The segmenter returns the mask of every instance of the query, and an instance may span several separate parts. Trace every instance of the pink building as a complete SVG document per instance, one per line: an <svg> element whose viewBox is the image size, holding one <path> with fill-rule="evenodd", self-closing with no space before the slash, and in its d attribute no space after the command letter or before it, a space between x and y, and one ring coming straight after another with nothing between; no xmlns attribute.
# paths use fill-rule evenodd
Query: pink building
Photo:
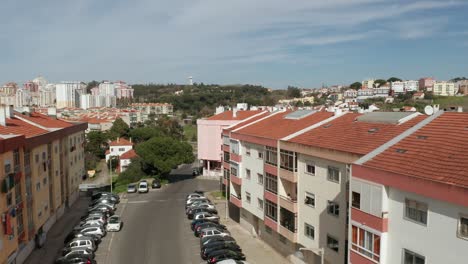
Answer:
<svg viewBox="0 0 468 264"><path fill-rule="evenodd" d="M433 86L435 81L435 79L431 77L424 77L419 80L419 89L422 90L432 91Z"/></svg>
<svg viewBox="0 0 468 264"><path fill-rule="evenodd" d="M253 111L249 110L245 111L238 111L236 110L232 111L226 111L208 118L206 119L197 119L198 151L198 158L203 164L203 176L222 176L221 161L223 151L221 149L223 144L221 136L222 130L231 126L256 118L256 117L265 115L269 112L257 110Z"/></svg>
<svg viewBox="0 0 468 264"><path fill-rule="evenodd" d="M133 98L133 95L134 89L126 83L122 81L117 81L119 82L115 82L115 87L116 95L118 99L125 98Z"/></svg>
<svg viewBox="0 0 468 264"><path fill-rule="evenodd" d="M39 88L37 84L31 81L29 81L24 84L24 89L29 91L32 92L38 92Z"/></svg>

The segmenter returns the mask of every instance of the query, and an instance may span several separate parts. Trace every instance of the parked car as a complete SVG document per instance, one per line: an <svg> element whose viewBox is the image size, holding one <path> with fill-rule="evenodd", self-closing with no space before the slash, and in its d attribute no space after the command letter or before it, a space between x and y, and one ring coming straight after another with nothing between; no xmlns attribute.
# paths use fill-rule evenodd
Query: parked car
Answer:
<svg viewBox="0 0 468 264"><path fill-rule="evenodd" d="M90 234L91 235L95 235L103 237L106 235L107 231L104 229L99 228L101 227L94 227L90 226L92 227L86 227L80 230L80 232L86 235Z"/></svg>
<svg viewBox="0 0 468 264"><path fill-rule="evenodd" d="M94 200L105 197L112 197L118 201L120 201L120 199L119 195L108 192L97 192L99 193L95 193L91 196L91 200Z"/></svg>
<svg viewBox="0 0 468 264"><path fill-rule="evenodd" d="M198 207L203 207L212 209L216 209L216 208L213 204L206 202L202 201L198 201L193 203L189 206L187 206L186 211L186 213L191 209Z"/></svg>
<svg viewBox="0 0 468 264"><path fill-rule="evenodd" d="M107 204L111 205L115 207L116 203L115 199L109 198L110 199L106 198L101 198L103 199L99 199L92 201L91 201L89 206L92 207L93 207L100 204Z"/></svg>
<svg viewBox="0 0 468 264"><path fill-rule="evenodd" d="M203 193L199 193L196 192L192 193L191 193L186 196L186 200L192 199L195 198L199 198L204 197Z"/></svg>
<svg viewBox="0 0 468 264"><path fill-rule="evenodd" d="M156 179L155 178L152 182L151 187L154 189L161 188L161 184L160 180Z"/></svg>
<svg viewBox="0 0 468 264"><path fill-rule="evenodd" d="M100 243L101 241L101 236L88 234L85 234L77 230L73 230L68 234L64 240L64 245L69 244L73 239L82 237L84 236L92 238L94 242L96 245Z"/></svg>
<svg viewBox="0 0 468 264"><path fill-rule="evenodd" d="M205 228L216 227L223 230L227 230L225 226L224 225L210 222L208 222L204 223L196 224L194 230L194 235L198 237L199 236L199 232Z"/></svg>
<svg viewBox="0 0 468 264"><path fill-rule="evenodd" d="M208 237L202 238L200 239L200 243L201 247L203 247L211 243L218 241L235 241L235 239L233 237L229 236L210 236L212 237Z"/></svg>
<svg viewBox="0 0 468 264"><path fill-rule="evenodd" d="M211 228L206 228L202 230L199 232L199 236L200 238L212 236L228 236L231 234L227 230L219 229L215 227L209 227Z"/></svg>
<svg viewBox="0 0 468 264"><path fill-rule="evenodd" d="M108 217L114 214L114 210L108 207L104 206L98 206L88 209L88 213L90 214L94 212L99 212L106 213L104 214Z"/></svg>
<svg viewBox="0 0 468 264"><path fill-rule="evenodd" d="M108 224L107 223L107 217L101 216L88 216L88 217L81 221L82 222L87 223L85 222L97 221L101 222L104 225Z"/></svg>
<svg viewBox="0 0 468 264"><path fill-rule="evenodd" d="M216 220L220 221L219 220L220 217L216 215L206 212L200 212L196 214L193 217L194 220L201 219L207 219Z"/></svg>
<svg viewBox="0 0 468 264"><path fill-rule="evenodd" d="M65 248L69 248L71 249L75 248L79 248L85 247L89 249L94 252L97 248L92 238L84 236L82 237L76 238L71 241L70 243L65 246Z"/></svg>
<svg viewBox="0 0 468 264"><path fill-rule="evenodd" d="M122 222L120 216L116 215L113 216L108 219L108 223L106 227L107 231L120 231L122 226Z"/></svg>
<svg viewBox="0 0 468 264"><path fill-rule="evenodd" d="M240 246L234 243L226 243L228 244L223 244L205 248L205 249L201 251L200 256L201 254L202 259L206 260L209 256L211 256L213 252L221 250L230 250L238 252L242 252Z"/></svg>
<svg viewBox="0 0 468 264"><path fill-rule="evenodd" d="M249 264L248 262L240 260L229 259L225 259L227 260L224 260L216 262L216 264Z"/></svg>
<svg viewBox="0 0 468 264"><path fill-rule="evenodd" d="M191 225L191 229L194 230L196 224L201 223L208 222L219 223L219 219L197 219L195 220L196 219L192 220Z"/></svg>
<svg viewBox="0 0 468 264"><path fill-rule="evenodd" d="M88 251L90 250L82 249L76 249L78 250L73 250L67 253L62 256L64 258L76 257L80 256L85 257L92 259L96 258L94 252Z"/></svg>
<svg viewBox="0 0 468 264"><path fill-rule="evenodd" d="M90 222L85 222L83 223L79 222L81 223L74 227L73 231L80 231L85 228L90 227L97 227L103 230L104 230L105 227L104 226L102 223Z"/></svg>
<svg viewBox="0 0 468 264"><path fill-rule="evenodd" d="M89 205L88 210L92 210L97 208L100 207L106 207L114 211L116 209L115 204L105 204L101 203L103 204L99 203L101 204L97 204L93 206L90 206Z"/></svg>
<svg viewBox="0 0 468 264"><path fill-rule="evenodd" d="M70 253L71 252L76 252L74 251L82 252L84 254L89 254L93 256L94 259L94 252L89 249L85 247L80 248L79 246L78 248L74 248L72 249L68 248L64 248L62 251L62 256L64 256Z"/></svg>
<svg viewBox="0 0 468 264"><path fill-rule="evenodd" d="M147 193L149 191L148 187L148 183L145 181L143 181L139 183L138 188L138 192L141 193Z"/></svg>
<svg viewBox="0 0 468 264"><path fill-rule="evenodd" d="M137 191L137 189L136 184L129 184L127 188L127 193L136 193Z"/></svg>
<svg viewBox="0 0 468 264"><path fill-rule="evenodd" d="M233 244L237 244L238 243L234 240L212 240L208 242L208 243L201 246L201 251L202 253L205 249L218 246L221 246Z"/></svg>
<svg viewBox="0 0 468 264"><path fill-rule="evenodd" d="M188 219L193 219L194 215L195 215L201 212L207 212L213 214L217 214L218 212L215 208L201 207L195 207L190 209L187 214Z"/></svg>
<svg viewBox="0 0 468 264"><path fill-rule="evenodd" d="M87 257L79 255L75 255L68 258L61 258L57 259L55 263L60 264L95 264L97 263L94 259Z"/></svg>
<svg viewBox="0 0 468 264"><path fill-rule="evenodd" d="M217 250L219 251L214 251L209 257L208 255L208 259L207 263L216 263L219 261L227 259L241 260L245 260L246 258L244 254L243 253L230 250Z"/></svg>

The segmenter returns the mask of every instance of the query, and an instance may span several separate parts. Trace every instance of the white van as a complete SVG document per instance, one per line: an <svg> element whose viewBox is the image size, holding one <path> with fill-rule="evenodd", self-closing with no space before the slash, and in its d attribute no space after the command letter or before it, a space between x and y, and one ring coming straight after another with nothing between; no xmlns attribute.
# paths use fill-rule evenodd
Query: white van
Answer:
<svg viewBox="0 0 468 264"><path fill-rule="evenodd" d="M138 192L141 193L147 193L149 191L148 187L148 183L146 182L140 182L138 186Z"/></svg>

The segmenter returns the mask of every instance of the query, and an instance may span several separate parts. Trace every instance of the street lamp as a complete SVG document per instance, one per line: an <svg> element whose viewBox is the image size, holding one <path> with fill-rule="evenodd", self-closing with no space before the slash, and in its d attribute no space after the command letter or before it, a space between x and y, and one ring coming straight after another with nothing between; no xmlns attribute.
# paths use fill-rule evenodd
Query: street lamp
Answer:
<svg viewBox="0 0 468 264"><path fill-rule="evenodd" d="M326 263L324 261L324 257L325 251L324 253L324 248L299 248L299 251L310 251L316 254L320 255L321 259L321 264L322 264Z"/></svg>
<svg viewBox="0 0 468 264"><path fill-rule="evenodd" d="M109 161L109 168L110 184L110 190L111 194L113 192L112 179L112 160L113 156L110 156Z"/></svg>

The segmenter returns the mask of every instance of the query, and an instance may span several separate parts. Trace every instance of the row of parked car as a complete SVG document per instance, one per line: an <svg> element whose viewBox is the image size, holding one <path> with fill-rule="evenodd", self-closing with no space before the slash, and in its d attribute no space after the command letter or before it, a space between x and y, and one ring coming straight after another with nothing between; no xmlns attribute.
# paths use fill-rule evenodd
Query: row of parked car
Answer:
<svg viewBox="0 0 468 264"><path fill-rule="evenodd" d="M127 186L127 193L137 193L135 192L142 193L148 193L149 191L149 185L147 181L147 180L144 179L137 183L132 183ZM151 185L152 189L157 189L161 188L161 183L159 179L154 179Z"/></svg>
<svg viewBox="0 0 468 264"><path fill-rule="evenodd" d="M200 238L200 252L201 258L211 264L215 263L222 264L240 264L245 263L246 258L240 247L225 226L219 223L220 217L216 214L218 213L216 208L209 199L205 197L203 191L195 191L187 195L185 208L188 219L192 220L191 225L194 235Z"/></svg>
<svg viewBox="0 0 468 264"><path fill-rule="evenodd" d="M115 215L116 205L120 202L120 198L118 195L107 192L102 192L92 195L87 214L81 217L80 221L66 237L64 241L64 247L62 251L62 256L57 259L55 263L66 264L95 264L95 253L102 238L110 231L119 231L122 227L122 222L119 216Z"/></svg>

